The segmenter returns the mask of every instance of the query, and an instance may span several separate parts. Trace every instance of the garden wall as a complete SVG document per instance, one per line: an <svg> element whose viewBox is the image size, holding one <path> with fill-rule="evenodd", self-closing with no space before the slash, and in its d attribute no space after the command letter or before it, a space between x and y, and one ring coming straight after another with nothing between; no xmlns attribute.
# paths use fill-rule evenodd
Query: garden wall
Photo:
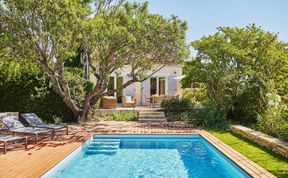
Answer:
<svg viewBox="0 0 288 178"><path fill-rule="evenodd" d="M288 142L285 142L281 140L262 133L246 127L239 125L231 125L230 128L233 133L240 135L252 141L253 142L258 144L274 152L282 155L287 158L288 158Z"/></svg>

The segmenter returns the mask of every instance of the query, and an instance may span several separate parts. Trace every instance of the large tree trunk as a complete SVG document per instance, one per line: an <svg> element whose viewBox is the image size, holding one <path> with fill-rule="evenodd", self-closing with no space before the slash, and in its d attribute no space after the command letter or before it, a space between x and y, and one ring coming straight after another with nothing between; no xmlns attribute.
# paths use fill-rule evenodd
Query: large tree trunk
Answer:
<svg viewBox="0 0 288 178"><path fill-rule="evenodd" d="M88 95L85 99L83 105L83 107L81 115L80 120L85 121L89 119L91 115L91 96Z"/></svg>
<svg viewBox="0 0 288 178"><path fill-rule="evenodd" d="M55 93L61 98L66 105L72 112L75 118L78 119L81 117L82 113L82 109L78 107L75 101L71 98L69 88L67 83L60 82L57 76L50 76L49 78L52 83L52 88Z"/></svg>
<svg viewBox="0 0 288 178"><path fill-rule="evenodd" d="M98 102L100 98L98 97L96 97L90 100L85 100L84 103L81 115L80 120L85 121L90 119L92 111L91 110L93 105L97 103Z"/></svg>
<svg viewBox="0 0 288 178"><path fill-rule="evenodd" d="M103 83L103 80L99 80L96 84L96 85L93 91L90 92L85 98L83 105L83 107L81 115L80 120L85 121L89 119L91 115L91 110L92 106L96 104L102 96L101 96L106 89L106 85L104 81Z"/></svg>

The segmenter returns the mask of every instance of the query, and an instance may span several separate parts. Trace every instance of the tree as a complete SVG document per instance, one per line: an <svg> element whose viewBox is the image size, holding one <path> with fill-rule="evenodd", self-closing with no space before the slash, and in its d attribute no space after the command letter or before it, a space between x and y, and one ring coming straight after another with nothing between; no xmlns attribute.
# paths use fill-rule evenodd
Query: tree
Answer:
<svg viewBox="0 0 288 178"><path fill-rule="evenodd" d="M4 28L4 33L8 34L10 43L8 43L10 54L24 55L28 55L30 59L38 62L46 72L55 93L60 96L68 107L73 112L75 117L85 120L89 117L91 106L96 103L102 97L113 91L106 91L109 75L125 65L131 65L131 80L118 89L124 88L135 82L144 80L148 77L144 74L149 69L159 70L158 64L170 64L182 62L188 56L188 48L185 42L185 35L187 28L186 23L179 20L175 16L168 20L157 14L149 14L147 8L147 3L142 5L137 3L133 4L127 3L123 4L119 1L104 0L96 1L95 6L96 11L93 14L89 2L76 0L64 0L60 1L56 0L49 1L43 0L32 0L23 2L19 0L12 1L2 0L0 4L2 13L0 17ZM83 108L72 98L68 80L65 74L66 68L65 64L67 60L73 57L78 49L82 48L82 60L89 65L98 81L93 90L84 97Z"/></svg>
<svg viewBox="0 0 288 178"><path fill-rule="evenodd" d="M82 22L87 16L89 11L85 4L75 0L54 1L38 0L25 1L17 0L14 1L4 0L0 3L3 12L1 16L1 20L5 31L9 36L10 43L8 44L11 51L11 57L24 56L39 63L46 72L49 79L52 84L54 92L61 97L67 106L71 109L75 116L81 112L77 104L71 97L68 82L64 76L65 62L66 59L74 55L74 53L79 44L79 40L81 36Z"/></svg>
<svg viewBox="0 0 288 178"><path fill-rule="evenodd" d="M215 107L219 107L224 114L229 118L245 121L247 123L256 121L257 114L264 112L267 105L267 94L274 93L281 96L284 102L288 92L288 62L287 43L281 42L277 40L277 35L263 30L254 25L250 25L245 28L233 28L227 27L219 28L216 34L195 41L191 44L198 52L197 57L187 64L185 68L187 72L187 77L182 81L184 85L194 82L199 82L204 83L210 103Z"/></svg>
<svg viewBox="0 0 288 178"><path fill-rule="evenodd" d="M135 82L141 82L166 65L180 63L188 56L188 49L185 40L185 33L187 29L186 24L174 17L168 20L157 14L149 14L147 8L148 4L136 4L125 3L124 5L113 10L99 14L95 18L89 19L84 38L85 59L89 64L97 81L95 89L87 96L84 104L84 108L89 108L94 104L103 96L125 87ZM112 72L116 71L125 65L131 65L130 80L114 91L105 91L107 87L109 76ZM151 69L155 71L147 77L146 72ZM89 112L89 109L84 110Z"/></svg>

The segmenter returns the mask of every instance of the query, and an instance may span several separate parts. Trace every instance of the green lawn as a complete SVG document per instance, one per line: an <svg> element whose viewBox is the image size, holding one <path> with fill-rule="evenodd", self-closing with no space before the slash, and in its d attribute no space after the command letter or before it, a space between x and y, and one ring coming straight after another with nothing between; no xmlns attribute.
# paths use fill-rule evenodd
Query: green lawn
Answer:
<svg viewBox="0 0 288 178"><path fill-rule="evenodd" d="M231 132L214 130L207 129L207 131L211 133L214 136L223 142L236 150L240 153L256 163L276 176L279 177L287 178L288 176L288 160L270 151L255 144L248 140L235 135L230 133Z"/></svg>

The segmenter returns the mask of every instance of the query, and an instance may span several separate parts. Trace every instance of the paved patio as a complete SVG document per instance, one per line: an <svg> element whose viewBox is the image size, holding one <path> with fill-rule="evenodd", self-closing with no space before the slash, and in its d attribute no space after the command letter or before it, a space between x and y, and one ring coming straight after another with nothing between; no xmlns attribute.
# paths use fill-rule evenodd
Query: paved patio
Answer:
<svg viewBox="0 0 288 178"><path fill-rule="evenodd" d="M40 176L64 158L86 140L94 133L105 134L199 134L211 143L217 148L222 151L240 165L242 165L245 170L255 177L273 177L273 175L233 150L203 130L190 128L190 126L182 122L173 122L151 123L127 122L105 121L99 122L91 122L84 126L74 125L69 125L69 135L57 135L54 141L45 139L41 140L37 145L30 144L27 150L20 148L13 148L13 150L9 150L5 156L2 152L0 155L0 177L10 178L15 178L19 177L24 178L34 178Z"/></svg>

